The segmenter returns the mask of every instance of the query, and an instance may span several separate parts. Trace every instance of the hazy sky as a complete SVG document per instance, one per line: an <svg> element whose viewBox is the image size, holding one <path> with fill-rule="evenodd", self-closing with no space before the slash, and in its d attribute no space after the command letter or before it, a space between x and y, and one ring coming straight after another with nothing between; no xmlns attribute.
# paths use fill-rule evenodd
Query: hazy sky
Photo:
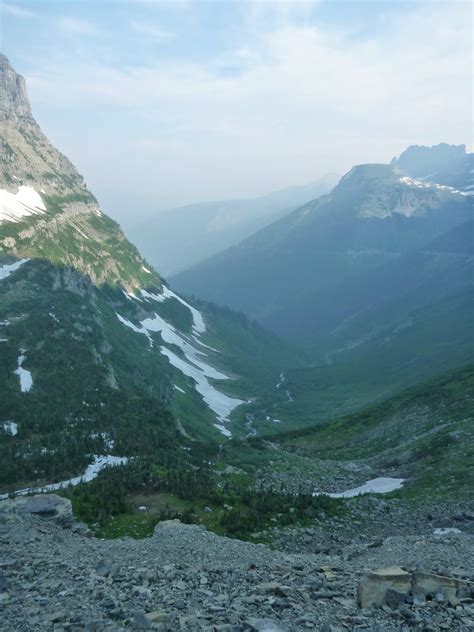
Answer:
<svg viewBox="0 0 474 632"><path fill-rule="evenodd" d="M227 1L49 0L1 1L1 48L18 71L26 77L34 114L48 136L75 163L106 211L127 225L134 216L201 200L253 196L291 185L309 182L329 171L343 172L360 162L386 162L410 144L470 143L472 131L472 8L470 2L403 2L376 0L368 2L333 0L279 2L275 0Z"/></svg>

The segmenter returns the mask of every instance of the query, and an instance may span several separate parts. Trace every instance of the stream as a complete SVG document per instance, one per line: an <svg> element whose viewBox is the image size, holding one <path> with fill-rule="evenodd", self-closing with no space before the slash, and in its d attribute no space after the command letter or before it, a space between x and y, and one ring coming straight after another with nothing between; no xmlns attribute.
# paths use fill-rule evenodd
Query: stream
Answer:
<svg viewBox="0 0 474 632"><path fill-rule="evenodd" d="M257 436L257 431L254 426L254 415L249 413L248 412L245 416L246 420L245 426L247 430L246 438L249 438Z"/></svg>
<svg viewBox="0 0 474 632"><path fill-rule="evenodd" d="M285 383L286 379L284 372L281 372L279 377L280 381L276 384L276 388L279 389ZM290 393L288 389L284 389L285 394L287 398L287 401L291 403L292 402L294 401L293 398Z"/></svg>

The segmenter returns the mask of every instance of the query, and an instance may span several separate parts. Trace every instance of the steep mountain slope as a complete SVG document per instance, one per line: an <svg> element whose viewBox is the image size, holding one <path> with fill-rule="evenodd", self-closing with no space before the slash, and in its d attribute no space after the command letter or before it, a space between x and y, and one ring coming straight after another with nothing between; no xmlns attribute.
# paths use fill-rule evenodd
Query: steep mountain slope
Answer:
<svg viewBox="0 0 474 632"><path fill-rule="evenodd" d="M335 384L343 374L353 386L345 393L340 393L340 405L351 390L360 394L353 403L360 404L377 395L387 394L424 376L455 366L474 350L474 340L467 320L472 312L472 286L474 275L472 253L472 198L450 186L412 179L393 165L363 165L353 168L329 194L310 203L231 249L172 279L179 289L242 309L281 335L305 347L318 366L333 365L327 374L334 374ZM322 371L316 369L313 382L314 396L305 377L305 397L323 404L318 385ZM298 412L305 415L315 411L304 408ZM328 413L328 400L319 412Z"/></svg>
<svg viewBox="0 0 474 632"><path fill-rule="evenodd" d="M70 161L49 143L32 115L26 93L24 79L13 70L3 54L0 58L0 139L1 153L0 178L1 228L0 239L1 253L21 257L25 256L45 259L53 263L70 266L91 279L94 284L121 282L125 289L133 289L147 284L161 286L160 278L146 267L138 252L125 238L118 225L102 213L93 195L88 191L82 178Z"/></svg>
<svg viewBox="0 0 474 632"><path fill-rule="evenodd" d="M298 302L303 295L332 286L344 278L357 280L360 274L422 246L452 227L470 219L470 202L467 197L449 189L438 188L428 184L419 187L413 184L411 179L398 174L394 168L384 165L362 165L351 170L329 195L317 199L227 251L172 279L175 286L182 290L240 309L264 322L270 322L273 314L294 304L295 315L298 316Z"/></svg>
<svg viewBox="0 0 474 632"><path fill-rule="evenodd" d="M295 358L273 335L263 335L258 327L230 313L219 316L209 308L209 316L172 292L127 240L117 224L104 215L72 164L50 145L31 114L23 81L4 56L0 57L0 114L2 153L0 172L0 399L0 486L5 487L53 481L79 474L97 458L151 456L155 463L179 463L183 457L182 448L201 442L217 442L230 435L230 415L249 398L256 398L264 380L275 381L282 363ZM243 381L235 370L255 364L253 350L257 345L266 368L259 381L252 380L252 368ZM234 360L226 355L238 346L241 354Z"/></svg>
<svg viewBox="0 0 474 632"><path fill-rule="evenodd" d="M291 187L256 199L228 200L196 204L171 210L129 225L128 232L148 258L165 276L178 273L237 243L312 199L328 192L336 184L339 177L333 174L329 174L309 185ZM179 250L175 246L176 241L183 245Z"/></svg>

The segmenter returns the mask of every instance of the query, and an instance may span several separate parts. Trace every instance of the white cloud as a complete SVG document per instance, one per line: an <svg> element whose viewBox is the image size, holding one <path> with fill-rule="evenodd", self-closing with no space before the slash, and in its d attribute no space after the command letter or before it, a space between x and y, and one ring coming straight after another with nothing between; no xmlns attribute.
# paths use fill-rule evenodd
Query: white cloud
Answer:
<svg viewBox="0 0 474 632"><path fill-rule="evenodd" d="M15 17L22 18L31 18L36 17L36 14L32 11L23 7L20 5L6 3L2 2L0 6L1 9L7 13Z"/></svg>
<svg viewBox="0 0 474 632"><path fill-rule="evenodd" d="M296 19L301 20L308 19L316 6L320 4L320 0L247 0L242 3L242 8L247 14L249 20L265 20L270 17L281 23L287 23Z"/></svg>
<svg viewBox="0 0 474 632"><path fill-rule="evenodd" d="M145 67L112 67L98 64L47 65L30 81L36 100L53 108L59 105L75 107L82 103L121 113L120 138L109 143L103 130L97 129L97 163L90 167L98 172L92 179L100 184L101 165L107 164L107 181L114 177L121 192L127 186L125 176L149 182L170 205L205 198L254 194L295 183L308 181L327 171L343 171L358 162L387 161L410 144L431 144L443 141L459 143L468 141L471 133L471 41L469 9L465 4L435 4L421 8L408 8L404 15L390 13L390 4L379 32L362 41L342 31L286 23L275 29L247 37L230 55L199 62L188 59L157 59ZM73 145L78 154L90 157L90 146L79 134ZM182 199L184 181L190 199Z"/></svg>
<svg viewBox="0 0 474 632"><path fill-rule="evenodd" d="M173 39L175 36L175 34L167 30L160 27L159 25L151 23L132 20L130 24L133 30L141 35L152 38L154 40L159 41L163 41Z"/></svg>
<svg viewBox="0 0 474 632"><path fill-rule="evenodd" d="M63 16L58 19L58 25L61 30L67 33L81 35L96 35L100 34L100 30L95 24L91 22L86 20L73 17Z"/></svg>

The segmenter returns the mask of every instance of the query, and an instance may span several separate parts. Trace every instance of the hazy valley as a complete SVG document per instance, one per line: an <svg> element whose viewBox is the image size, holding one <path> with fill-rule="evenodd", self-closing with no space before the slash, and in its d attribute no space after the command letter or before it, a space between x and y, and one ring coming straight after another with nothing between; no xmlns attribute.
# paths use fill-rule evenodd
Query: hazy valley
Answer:
<svg viewBox="0 0 474 632"><path fill-rule="evenodd" d="M341 178L330 176L257 199L196 204L160 215L130 231L139 251L102 208L72 163L49 142L32 114L23 77L0 54L0 541L0 628L7 630L128 630L255 632L371 630L474 630L474 504L473 155L458 145L412 146L386 164L358 164Z"/></svg>

